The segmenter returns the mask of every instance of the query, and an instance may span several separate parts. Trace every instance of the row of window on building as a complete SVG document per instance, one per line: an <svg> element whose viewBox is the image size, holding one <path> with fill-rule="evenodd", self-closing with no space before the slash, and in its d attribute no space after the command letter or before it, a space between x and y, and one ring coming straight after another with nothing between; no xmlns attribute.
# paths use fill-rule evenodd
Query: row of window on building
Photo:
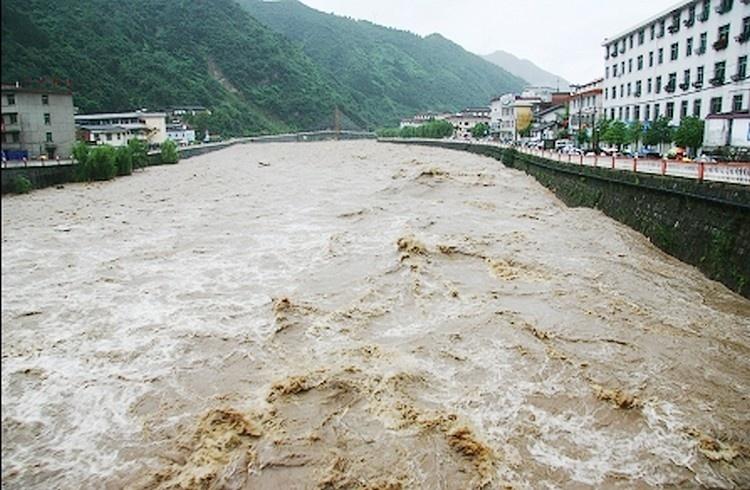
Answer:
<svg viewBox="0 0 750 490"><path fill-rule="evenodd" d="M666 19L661 19L646 28L639 30L637 34L637 41L639 46L645 43L646 34L647 28L650 34L650 40L664 37L666 29ZM635 33L610 45L611 49L607 49L606 59L625 53L628 48L633 50L636 36ZM687 17L684 22L685 27L689 28L695 25L696 17L696 3L688 6ZM672 15L672 22L669 28L669 32L673 34L679 32L681 25L681 16L682 12L678 11ZM704 23L709 19L711 8L711 4L710 0L704 0L700 16L696 19ZM733 4L733 0L722 0L716 12L722 15L731 11ZM748 23L750 19L746 18L743 21L743 36L746 36L748 32ZM728 26L722 26L727 28L727 41L728 39Z"/></svg>
<svg viewBox="0 0 750 490"><path fill-rule="evenodd" d="M661 94L662 88L669 93L675 92L678 87L677 82L678 73L674 72L667 75L666 85L663 85L663 77L659 76L646 79L646 93ZM688 68L682 72L682 81L679 86L683 91L689 90L692 82L692 88L701 89L704 83L705 67L700 66L695 68L695 81L691 78L692 70ZM640 97L642 93L643 85L642 81L624 83L619 85L619 97L631 96ZM713 78L708 81L713 86L723 85L726 81L727 70L726 61L721 61L714 64ZM744 80L747 76L748 55L738 57L736 71L732 76L733 81ZM618 86L612 86L604 92L605 100L618 99Z"/></svg>
<svg viewBox="0 0 750 490"><path fill-rule="evenodd" d="M631 106L625 106L617 108L610 108L610 112L608 115L610 119L646 121L655 120L662 116L661 109L661 103L656 103L652 104L644 104L642 114L640 105L633 105L631 114ZM702 105L702 99L698 98L693 100L692 109L690 113L689 100L682 100L680 104L680 118L684 118L690 115L697 117L701 117ZM723 97L712 97L709 102L709 114L718 114L722 112L724 101ZM732 96L732 110L738 112L742 110L744 101L742 93ZM666 102L664 105L665 111L663 115L671 120L675 117L676 102Z"/></svg>

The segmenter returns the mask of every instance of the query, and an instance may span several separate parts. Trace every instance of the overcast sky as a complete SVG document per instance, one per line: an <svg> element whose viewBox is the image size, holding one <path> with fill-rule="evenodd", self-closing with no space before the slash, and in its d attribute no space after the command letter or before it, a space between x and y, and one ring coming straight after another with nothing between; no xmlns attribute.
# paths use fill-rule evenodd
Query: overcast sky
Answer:
<svg viewBox="0 0 750 490"><path fill-rule="evenodd" d="M532 61L544 69L561 76L573 83L582 83L603 76L603 50L600 46L604 38L611 37L676 4L678 0L301 0L306 4L319 10L371 21L376 23L425 35L437 32L477 54L486 54L501 49Z"/></svg>

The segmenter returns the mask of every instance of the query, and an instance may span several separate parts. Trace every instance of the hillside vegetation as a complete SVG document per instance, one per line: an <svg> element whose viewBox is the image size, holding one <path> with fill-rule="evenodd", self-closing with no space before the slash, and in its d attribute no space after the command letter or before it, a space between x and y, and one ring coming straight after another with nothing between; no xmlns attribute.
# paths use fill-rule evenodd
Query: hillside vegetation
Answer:
<svg viewBox="0 0 750 490"><path fill-rule="evenodd" d="M487 105L492 96L521 89L525 85L525 81L465 50L458 45L435 33L424 38L411 33L321 12L308 7L297 0L281 0L273 2L258 0L239 0L240 4L261 22L293 40L334 80L342 94L352 101L357 112L372 125L396 122L398 118L423 110L442 110L455 111L467 106Z"/></svg>
<svg viewBox="0 0 750 490"><path fill-rule="evenodd" d="M146 108L154 111L175 105L203 105L213 110L213 116L199 123L227 136L279 131L331 128L335 109L340 108L345 129L372 129L396 123L399 118L424 110L456 110L469 105L486 104L492 95L522 87L522 81L436 34L423 39L413 34L318 12L294 0L270 3L242 0L241 4L226 0L2 0L2 79L4 83L42 78L71 79L75 105L83 112L104 112Z"/></svg>
<svg viewBox="0 0 750 490"><path fill-rule="evenodd" d="M2 82L44 77L55 77L72 80L76 106L83 112L130 110L137 108L159 109L172 105L203 105L214 109L212 124L228 134L329 126L338 95L311 60L284 37L263 26L230 0L2 0Z"/></svg>

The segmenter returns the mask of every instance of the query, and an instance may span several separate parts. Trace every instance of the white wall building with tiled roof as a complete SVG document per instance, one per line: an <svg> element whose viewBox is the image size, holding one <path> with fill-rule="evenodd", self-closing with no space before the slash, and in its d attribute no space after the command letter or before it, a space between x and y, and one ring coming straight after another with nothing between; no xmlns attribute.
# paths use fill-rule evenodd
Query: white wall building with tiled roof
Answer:
<svg viewBox="0 0 750 490"><path fill-rule="evenodd" d="M710 114L728 113L747 111L750 103L750 79L748 75L748 55L750 51L750 0L692 0L683 2L603 42L605 67L603 108L607 118L625 121L652 121L661 116L667 116L675 126L686 116L706 117Z"/></svg>

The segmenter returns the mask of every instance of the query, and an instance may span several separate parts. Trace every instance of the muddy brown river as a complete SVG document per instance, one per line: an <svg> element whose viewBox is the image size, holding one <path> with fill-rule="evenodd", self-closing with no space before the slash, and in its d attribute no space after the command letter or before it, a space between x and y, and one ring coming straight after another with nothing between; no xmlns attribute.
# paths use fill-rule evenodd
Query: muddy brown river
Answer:
<svg viewBox="0 0 750 490"><path fill-rule="evenodd" d="M2 481L7 489L96 488L334 489L603 488L750 488L750 302L652 246L643 236L591 209L570 209L530 177L483 157L455 151L364 142L241 145L106 183L68 185L2 199Z"/></svg>

